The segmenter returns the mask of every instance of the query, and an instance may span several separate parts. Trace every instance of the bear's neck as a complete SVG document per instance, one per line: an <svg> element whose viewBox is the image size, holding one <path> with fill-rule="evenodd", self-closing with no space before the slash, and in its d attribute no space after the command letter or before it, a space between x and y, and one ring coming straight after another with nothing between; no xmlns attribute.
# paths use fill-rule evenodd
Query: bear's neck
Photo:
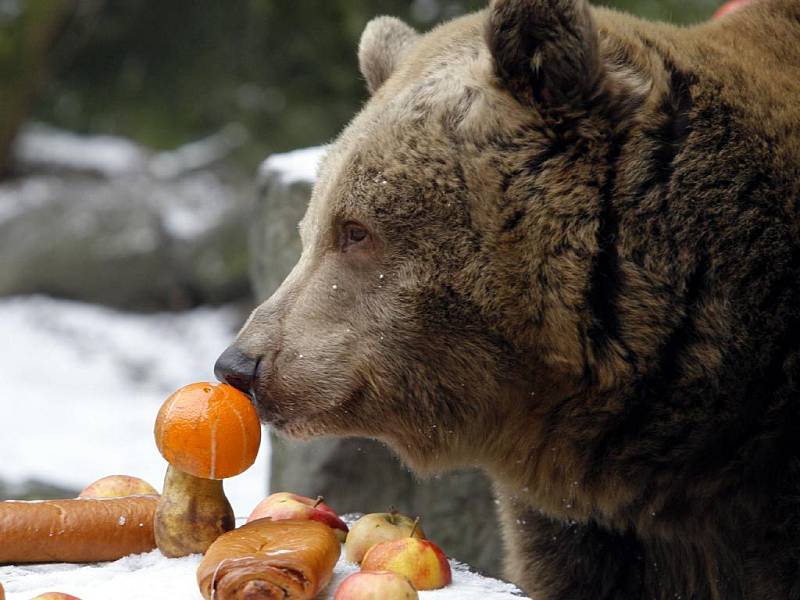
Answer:
<svg viewBox="0 0 800 600"><path fill-rule="evenodd" d="M762 437L757 430L743 432L735 447L760 459L741 466L739 454L721 441L719 449L708 445L709 437L698 435L698 429L709 425L676 424L632 390L592 395L590 391L573 392L549 382L504 403L503 434L485 445L480 463L493 478L500 494L560 521L593 522L621 532L632 528L663 540L669 538L673 530L664 527L660 515L669 515L669 527L694 521L693 527L706 527L706 521L719 519L719 510L744 520L761 511L768 514L773 498L787 495L780 473L790 470L792 438ZM746 497L744 489L757 490ZM745 484L757 480L758 486Z"/></svg>

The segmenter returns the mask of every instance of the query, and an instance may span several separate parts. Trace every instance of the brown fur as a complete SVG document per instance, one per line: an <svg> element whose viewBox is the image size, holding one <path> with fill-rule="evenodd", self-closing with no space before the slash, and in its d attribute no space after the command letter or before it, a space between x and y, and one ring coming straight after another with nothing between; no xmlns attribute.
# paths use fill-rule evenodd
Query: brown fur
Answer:
<svg viewBox="0 0 800 600"><path fill-rule="evenodd" d="M387 59L377 55L397 46L374 35L362 41L360 56L375 95L336 142L325 160L302 228L303 257L277 293L254 312L235 348L260 361L253 386L268 422L289 435L361 435L384 440L421 473L463 465L481 466L495 479L508 548L508 575L538 600L798 600L800 591L800 1L762 0L717 22L686 28L650 23L574 0L496 0L489 10L453 21L413 40ZM352 221L370 232L364 242L347 242Z"/></svg>

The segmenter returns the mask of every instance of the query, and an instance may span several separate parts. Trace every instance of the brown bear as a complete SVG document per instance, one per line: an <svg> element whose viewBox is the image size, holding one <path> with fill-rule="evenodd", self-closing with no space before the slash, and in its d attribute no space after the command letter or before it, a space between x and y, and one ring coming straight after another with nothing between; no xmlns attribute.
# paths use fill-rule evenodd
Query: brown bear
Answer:
<svg viewBox="0 0 800 600"><path fill-rule="evenodd" d="M359 49L360 66L372 96L326 155L301 231L302 258L277 292L255 311L217 365L218 376L254 395L268 424L289 436L362 436L383 440L420 474L468 465L482 467L495 482L507 544L507 576L537 600L797 600L800 596L800 0L760 0L719 20L686 28L644 21L578 0L494 0L487 10L449 22L422 36L395 18L379 18L367 25Z"/></svg>

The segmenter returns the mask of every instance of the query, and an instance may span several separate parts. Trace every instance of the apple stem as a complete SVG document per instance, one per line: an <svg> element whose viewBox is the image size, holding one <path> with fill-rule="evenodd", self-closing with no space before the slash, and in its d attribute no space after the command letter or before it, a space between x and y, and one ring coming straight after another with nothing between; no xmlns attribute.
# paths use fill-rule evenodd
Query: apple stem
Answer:
<svg viewBox="0 0 800 600"><path fill-rule="evenodd" d="M420 516L417 516L414 521L412 529L409 535L409 537L413 537L418 525L420 520Z"/></svg>
<svg viewBox="0 0 800 600"><path fill-rule="evenodd" d="M313 506L313 508L315 508L324 501L324 497L320 495L318 496L317 496L316 500Z"/></svg>

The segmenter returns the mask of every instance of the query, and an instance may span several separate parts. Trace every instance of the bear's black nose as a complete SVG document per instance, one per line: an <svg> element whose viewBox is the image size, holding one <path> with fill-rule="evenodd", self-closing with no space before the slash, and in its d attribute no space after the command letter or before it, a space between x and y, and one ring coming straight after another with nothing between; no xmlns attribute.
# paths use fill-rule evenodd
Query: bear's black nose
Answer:
<svg viewBox="0 0 800 600"><path fill-rule="evenodd" d="M250 393L254 382L256 368L258 363L257 359L249 356L239 350L236 346L232 345L227 348L220 356L215 363L214 372L219 381L226 383L246 393Z"/></svg>

